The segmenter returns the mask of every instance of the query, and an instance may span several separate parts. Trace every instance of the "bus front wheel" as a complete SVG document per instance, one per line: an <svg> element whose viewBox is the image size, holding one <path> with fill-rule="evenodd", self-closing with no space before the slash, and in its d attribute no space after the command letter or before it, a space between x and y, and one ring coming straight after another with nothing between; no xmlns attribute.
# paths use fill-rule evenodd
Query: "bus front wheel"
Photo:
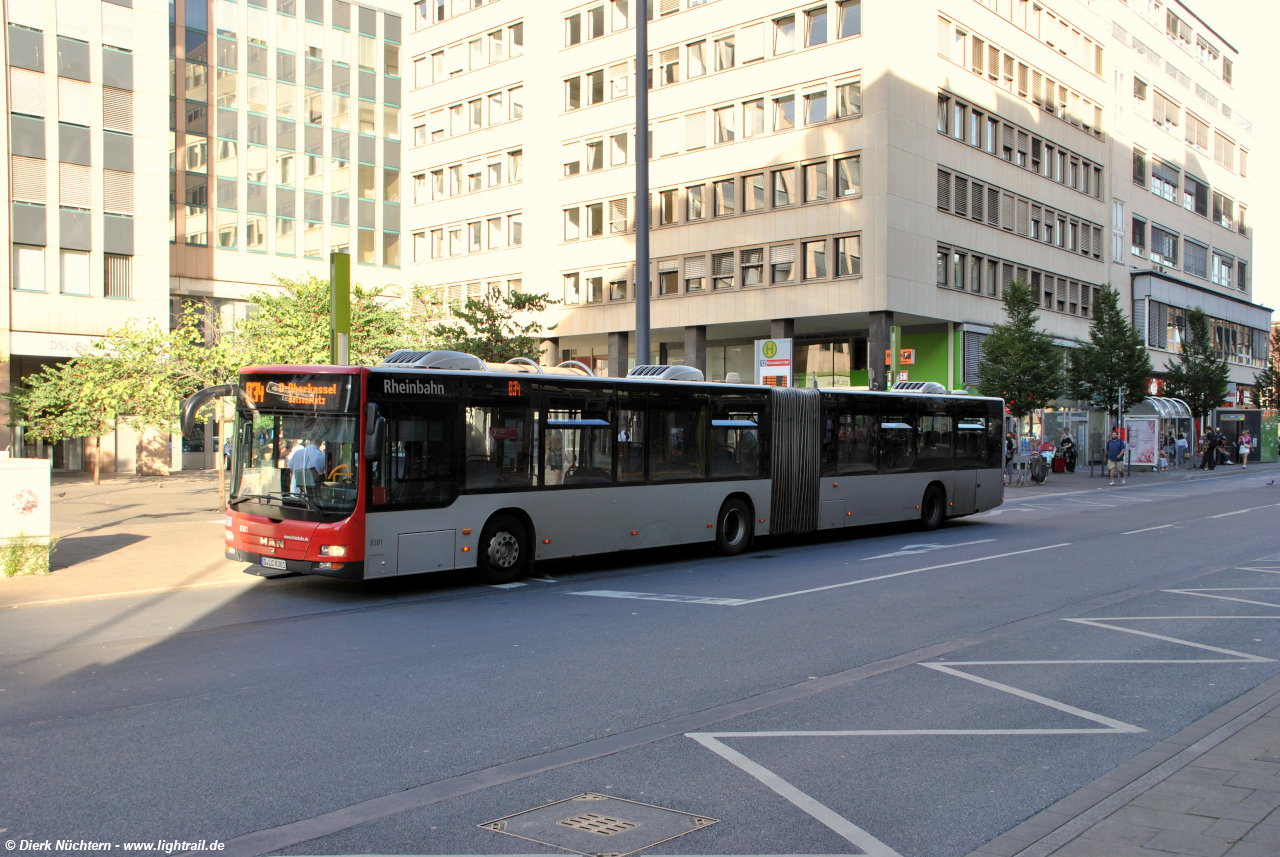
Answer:
<svg viewBox="0 0 1280 857"><path fill-rule="evenodd" d="M747 549L751 541L753 531L750 513L745 503L735 498L730 498L724 502L719 513L716 528L716 549L721 555L732 556L740 554Z"/></svg>
<svg viewBox="0 0 1280 857"><path fill-rule="evenodd" d="M938 485L931 485L925 490L920 507L921 513L920 523L923 530L930 531L938 529L943 523L945 516L945 496L943 490Z"/></svg>
<svg viewBox="0 0 1280 857"><path fill-rule="evenodd" d="M499 515L491 519L482 532L478 545L477 574L480 582L487 584L499 584L511 582L525 575L528 568L531 554L530 541L524 526L516 519L507 515Z"/></svg>

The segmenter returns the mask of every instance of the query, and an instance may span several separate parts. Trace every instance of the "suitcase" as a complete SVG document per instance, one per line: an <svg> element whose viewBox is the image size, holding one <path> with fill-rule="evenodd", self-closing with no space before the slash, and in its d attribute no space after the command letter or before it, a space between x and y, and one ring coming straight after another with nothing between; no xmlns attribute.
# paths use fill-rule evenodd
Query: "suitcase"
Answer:
<svg viewBox="0 0 1280 857"><path fill-rule="evenodd" d="M1065 457L1055 456L1052 463L1052 471L1055 473L1065 473L1066 469L1066 461Z"/></svg>

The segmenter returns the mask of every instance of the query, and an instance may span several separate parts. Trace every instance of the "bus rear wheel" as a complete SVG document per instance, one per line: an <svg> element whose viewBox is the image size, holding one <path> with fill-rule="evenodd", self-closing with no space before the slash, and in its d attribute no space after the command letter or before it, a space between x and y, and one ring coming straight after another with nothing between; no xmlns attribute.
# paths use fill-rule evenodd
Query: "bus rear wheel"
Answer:
<svg viewBox="0 0 1280 857"><path fill-rule="evenodd" d="M727 556L735 556L745 551L751 542L753 531L751 516L745 503L739 499L731 498L725 501L720 510L716 526L716 548L718 553Z"/></svg>
<svg viewBox="0 0 1280 857"><path fill-rule="evenodd" d="M931 485L926 490L923 496L920 508L921 510L920 525L923 530L930 531L938 529L942 524L945 518L945 495L941 488L936 485Z"/></svg>
<svg viewBox="0 0 1280 857"><path fill-rule="evenodd" d="M484 584L499 584L511 582L525 575L529 566L531 551L529 537L525 528L519 521L508 515L498 515L491 519L482 532L479 540L477 563L477 578Z"/></svg>

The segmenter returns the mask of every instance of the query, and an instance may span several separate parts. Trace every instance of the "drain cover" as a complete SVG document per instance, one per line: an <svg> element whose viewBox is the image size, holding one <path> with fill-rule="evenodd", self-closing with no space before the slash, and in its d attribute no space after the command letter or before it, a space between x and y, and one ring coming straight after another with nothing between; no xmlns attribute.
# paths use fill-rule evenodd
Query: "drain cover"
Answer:
<svg viewBox="0 0 1280 857"><path fill-rule="evenodd" d="M591 793L587 793L478 825L482 828L589 857L625 857L696 830L715 824L718 820L629 800Z"/></svg>

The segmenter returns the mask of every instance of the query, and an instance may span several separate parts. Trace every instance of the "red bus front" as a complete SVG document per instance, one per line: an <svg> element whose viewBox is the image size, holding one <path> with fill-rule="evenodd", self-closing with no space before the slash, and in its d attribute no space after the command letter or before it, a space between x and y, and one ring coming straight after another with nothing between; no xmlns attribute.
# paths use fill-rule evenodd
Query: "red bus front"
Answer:
<svg viewBox="0 0 1280 857"><path fill-rule="evenodd" d="M309 573L357 580L364 577L364 524L361 449L362 370L356 367L278 367L252 367L241 372L232 454L231 483L226 520L226 557L253 565L248 571L270 577Z"/></svg>

